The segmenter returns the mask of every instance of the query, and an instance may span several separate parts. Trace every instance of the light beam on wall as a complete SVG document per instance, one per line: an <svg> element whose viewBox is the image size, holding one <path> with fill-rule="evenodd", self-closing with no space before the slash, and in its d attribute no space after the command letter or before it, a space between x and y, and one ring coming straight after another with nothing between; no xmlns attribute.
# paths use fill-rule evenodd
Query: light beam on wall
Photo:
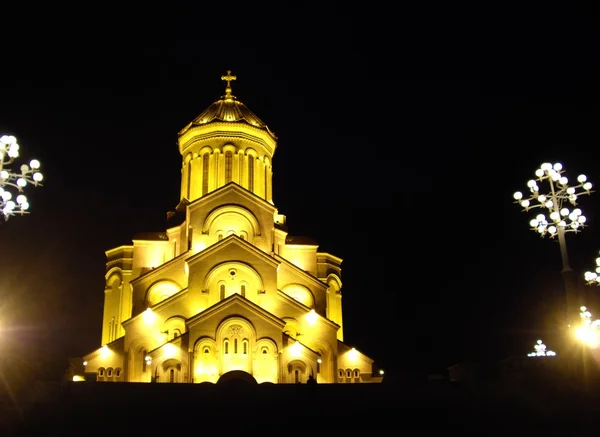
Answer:
<svg viewBox="0 0 600 437"><path fill-rule="evenodd" d="M107 358L110 354L110 350L107 345L104 345L100 350L100 354L102 358Z"/></svg>
<svg viewBox="0 0 600 437"><path fill-rule="evenodd" d="M299 357L301 356L301 352L302 346L299 341L296 340L290 347L290 352L293 357Z"/></svg>
<svg viewBox="0 0 600 437"><path fill-rule="evenodd" d="M349 352L348 350L348 356L350 360L355 361L358 359L359 354L357 350L353 347Z"/></svg>
<svg viewBox="0 0 600 437"><path fill-rule="evenodd" d="M177 354L178 348L174 345L172 343L168 343L163 346L163 355L167 358L172 358L176 356Z"/></svg>
<svg viewBox="0 0 600 437"><path fill-rule="evenodd" d="M156 319L156 315L152 310L151 308L147 308L143 314L143 319L145 324L147 325L151 325L155 323Z"/></svg>
<svg viewBox="0 0 600 437"><path fill-rule="evenodd" d="M307 322L311 325L313 325L317 322L318 318L318 315L314 309L312 309L307 313L306 318Z"/></svg>

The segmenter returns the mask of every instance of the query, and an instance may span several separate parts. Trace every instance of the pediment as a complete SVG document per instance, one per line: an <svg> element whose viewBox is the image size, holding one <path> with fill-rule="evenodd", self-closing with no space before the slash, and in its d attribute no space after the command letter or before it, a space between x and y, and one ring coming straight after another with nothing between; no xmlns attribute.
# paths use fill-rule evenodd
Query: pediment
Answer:
<svg viewBox="0 0 600 437"><path fill-rule="evenodd" d="M300 268L283 257L277 254L274 254L273 258L287 267L296 275L300 278L304 279L318 287L324 290L328 289L328 285L311 274Z"/></svg>
<svg viewBox="0 0 600 437"><path fill-rule="evenodd" d="M234 182L231 182L199 198L188 204L189 211L191 212L200 208L203 208L207 205L215 203L224 204L242 204L244 200L248 201L267 211L271 214L275 213L277 209L273 205L262 198Z"/></svg>
<svg viewBox="0 0 600 437"><path fill-rule="evenodd" d="M129 282L133 286L139 282L143 280L148 280L152 281L152 278L161 278L165 276L172 269L177 269L180 267L183 269L183 262L188 254L189 253L185 252L159 266L155 268L152 268ZM178 266L179 263L181 266Z"/></svg>
<svg viewBox="0 0 600 437"><path fill-rule="evenodd" d="M210 307L204 311L188 319L186 323L190 327L204 322L216 317L221 319L233 316L241 316L250 319L257 317L271 324L279 329L283 329L286 322L245 298L238 294L235 294L227 298Z"/></svg>
<svg viewBox="0 0 600 437"><path fill-rule="evenodd" d="M312 309L293 298L289 296L284 292L278 289L277 294L278 300L288 306L300 311L308 312ZM341 326L325 317L321 316L320 317L322 320L336 331L341 327Z"/></svg>
<svg viewBox="0 0 600 437"><path fill-rule="evenodd" d="M235 235L231 235L226 238L216 243L204 250L187 259L187 262L190 267L195 264L203 260L223 254L223 258L226 260L232 260L232 249L236 249L244 254L244 256L235 257L247 261L254 259L265 262L275 268L279 265L279 261L278 261L253 245Z"/></svg>

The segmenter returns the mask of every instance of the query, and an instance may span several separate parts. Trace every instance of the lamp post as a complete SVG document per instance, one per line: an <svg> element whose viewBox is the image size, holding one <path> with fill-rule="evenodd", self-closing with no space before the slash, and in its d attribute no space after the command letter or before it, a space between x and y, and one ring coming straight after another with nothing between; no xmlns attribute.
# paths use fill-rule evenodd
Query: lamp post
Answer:
<svg viewBox="0 0 600 437"><path fill-rule="evenodd" d="M528 357L552 357L556 356L556 352L547 349L546 345L543 343L541 339L537 341L535 346L534 344L534 352L528 353Z"/></svg>
<svg viewBox="0 0 600 437"><path fill-rule="evenodd" d="M593 284L600 286L600 257L596 257L596 267L595 272L587 271L584 274L584 278L588 286L589 285L595 285Z"/></svg>
<svg viewBox="0 0 600 437"><path fill-rule="evenodd" d="M19 155L19 144L14 136L5 135L0 137L0 209L5 220L11 216L19 214L23 215L28 213L29 205L27 198L23 193L25 187L29 184L36 186L41 185L44 176L39 172L40 164L38 160L34 159L30 161L29 165L25 164L20 166L20 172L16 172L11 170L10 166ZM13 192L17 192L15 198Z"/></svg>
<svg viewBox="0 0 600 437"><path fill-rule="evenodd" d="M543 237L558 238L562 262L562 274L565 286L566 302L566 322L576 314L580 304L577 284L569 261L565 236L567 232L580 232L585 225L586 219L581 210L576 207L578 196L592 193L592 185L583 174L578 176L577 184L569 185L569 180L564 174L563 166L559 163L543 163L535 173L536 178L528 181L529 194L525 195L521 192L515 192L513 197L526 213L535 208L540 208L547 211L548 216L543 213L537 214L530 222L531 229Z"/></svg>

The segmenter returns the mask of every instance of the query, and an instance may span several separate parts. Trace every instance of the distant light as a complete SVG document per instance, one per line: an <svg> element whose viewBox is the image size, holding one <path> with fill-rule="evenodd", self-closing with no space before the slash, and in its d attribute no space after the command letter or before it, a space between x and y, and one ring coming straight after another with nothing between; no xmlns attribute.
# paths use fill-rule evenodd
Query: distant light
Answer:
<svg viewBox="0 0 600 437"><path fill-rule="evenodd" d="M528 353L528 357L537 357L556 356L555 352L550 350L546 350L546 346L547 345L543 344L542 340L537 340L537 344L534 346L535 352Z"/></svg>

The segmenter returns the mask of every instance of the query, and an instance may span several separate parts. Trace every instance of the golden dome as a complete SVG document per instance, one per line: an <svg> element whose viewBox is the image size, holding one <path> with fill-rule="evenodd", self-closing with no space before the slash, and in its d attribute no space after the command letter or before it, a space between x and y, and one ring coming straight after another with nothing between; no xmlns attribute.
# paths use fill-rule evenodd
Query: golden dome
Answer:
<svg viewBox="0 0 600 437"><path fill-rule="evenodd" d="M236 80L236 76L232 76L229 70L227 75L220 79L227 81L226 94L216 101L179 132L179 136L183 134L193 127L204 125L213 122L244 122L251 126L266 130L275 140L276 137L270 130L265 123L232 94L232 90L229 81Z"/></svg>

